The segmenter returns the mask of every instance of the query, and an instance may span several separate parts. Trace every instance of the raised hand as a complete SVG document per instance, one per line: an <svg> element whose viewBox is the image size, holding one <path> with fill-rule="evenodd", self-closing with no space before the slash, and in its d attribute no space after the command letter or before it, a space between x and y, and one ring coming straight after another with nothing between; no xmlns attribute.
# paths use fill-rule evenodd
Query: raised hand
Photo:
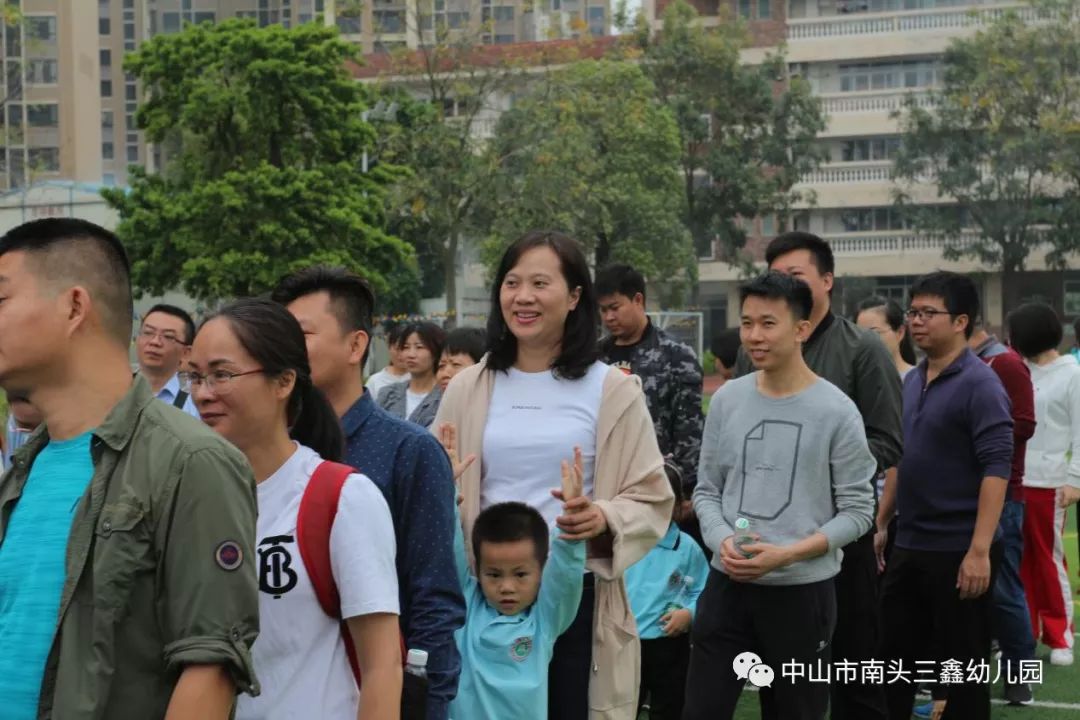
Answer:
<svg viewBox="0 0 1080 720"><path fill-rule="evenodd" d="M457 448L457 437L456 426L452 423L447 422L440 425L438 438L448 455L452 466L453 477L456 483L469 467L476 461L476 454L470 454L462 460L458 457Z"/></svg>

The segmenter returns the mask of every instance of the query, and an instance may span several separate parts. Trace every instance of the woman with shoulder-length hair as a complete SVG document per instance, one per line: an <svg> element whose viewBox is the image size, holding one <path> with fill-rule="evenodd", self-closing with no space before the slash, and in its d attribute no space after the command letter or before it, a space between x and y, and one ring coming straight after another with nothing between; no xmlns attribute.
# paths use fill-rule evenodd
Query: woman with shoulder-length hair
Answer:
<svg viewBox="0 0 1080 720"><path fill-rule="evenodd" d="M269 300L246 299L229 304L205 321L196 335L184 380L204 422L243 452L252 466L257 484L259 514L256 528L259 572L259 635L252 649L255 672L261 683L261 695L237 699L237 720L307 717L323 720L395 720L399 719L402 677L394 529L388 506L382 494L367 476L324 462L341 460L344 437L335 412L324 395L313 385L304 335L298 321L282 306ZM322 480L339 471L335 484L345 477L337 496L336 515L323 537L328 560L309 571L300 535L301 502L316 475ZM336 583L342 621L324 612L311 577L328 575ZM358 692L354 671L363 673L363 690ZM313 512L306 515L314 526L324 522Z"/></svg>
<svg viewBox="0 0 1080 720"><path fill-rule="evenodd" d="M578 242L556 232L533 231L518 239L505 251L494 280L488 326L488 353L481 362L460 372L447 387L434 428L453 427L460 455L480 458L460 472L464 537L469 539L472 523L483 508L508 500L523 501L538 509L550 525L559 525L566 539L589 539L585 588L576 620L557 642L549 672L549 717L570 720L635 717L640 653L635 623L623 582L623 572L648 552L668 529L673 498L650 416L638 380L598 361L596 299L586 260ZM560 461L571 457L580 446L584 463L584 494L594 501L591 510L563 515L559 495L548 490L560 485Z"/></svg>

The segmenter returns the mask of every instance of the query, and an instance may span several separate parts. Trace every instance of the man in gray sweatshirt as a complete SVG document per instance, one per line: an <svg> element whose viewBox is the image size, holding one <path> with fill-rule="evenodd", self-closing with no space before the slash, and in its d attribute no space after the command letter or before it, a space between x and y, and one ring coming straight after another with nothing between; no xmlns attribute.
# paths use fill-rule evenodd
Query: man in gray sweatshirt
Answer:
<svg viewBox="0 0 1080 720"><path fill-rule="evenodd" d="M837 619L834 578L841 568L842 547L864 534L872 523L874 501L871 480L877 469L857 407L842 391L813 373L802 358L801 347L810 334L811 291L803 280L771 271L741 288L743 347L758 371L724 384L713 397L706 421L694 504L706 544L714 554L709 578L697 605L684 720L724 720L732 717L746 677L761 687L762 719L823 720L829 704L829 684L807 681L811 673L818 677L830 664L832 636ZM761 680L769 676L752 665L767 665L775 677L770 686ZM743 519L750 522L749 530L736 529ZM795 671L784 677L785 666Z"/></svg>

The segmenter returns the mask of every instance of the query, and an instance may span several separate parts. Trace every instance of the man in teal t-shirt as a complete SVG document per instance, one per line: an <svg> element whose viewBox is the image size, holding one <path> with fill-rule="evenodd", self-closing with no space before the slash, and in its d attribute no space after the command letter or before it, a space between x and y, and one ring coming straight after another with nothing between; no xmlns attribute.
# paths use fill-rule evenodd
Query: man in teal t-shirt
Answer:
<svg viewBox="0 0 1080 720"><path fill-rule="evenodd" d="M19 551L0 552L0 648L0 695L4 704L3 717L9 720L35 720L46 660L53 642L64 580L66 550L74 512L90 481L94 470L90 451L91 431L69 439L49 442L36 458L21 497L13 510L4 542L5 546Z"/></svg>

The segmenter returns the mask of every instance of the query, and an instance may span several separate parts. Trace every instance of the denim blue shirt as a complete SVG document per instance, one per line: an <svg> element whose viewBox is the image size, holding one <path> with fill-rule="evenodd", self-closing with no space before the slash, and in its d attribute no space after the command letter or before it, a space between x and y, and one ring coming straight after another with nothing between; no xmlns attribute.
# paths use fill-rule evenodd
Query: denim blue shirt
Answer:
<svg viewBox="0 0 1080 720"><path fill-rule="evenodd" d="M460 669L460 660L453 633L464 624L465 606L454 558L455 488L448 457L436 438L420 426L395 418L376 406L367 391L342 418L346 441L345 461L369 477L386 497L394 522L398 552L396 561L399 580L402 628L408 649L422 649L430 653L427 668L429 683L428 720L447 720L449 702L455 697Z"/></svg>

